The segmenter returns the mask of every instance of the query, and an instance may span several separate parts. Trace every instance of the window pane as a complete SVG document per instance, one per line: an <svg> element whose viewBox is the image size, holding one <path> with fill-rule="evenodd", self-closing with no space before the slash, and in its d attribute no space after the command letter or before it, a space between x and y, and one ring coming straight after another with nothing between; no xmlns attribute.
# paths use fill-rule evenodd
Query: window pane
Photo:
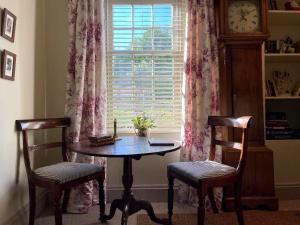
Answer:
<svg viewBox="0 0 300 225"><path fill-rule="evenodd" d="M132 66L131 55L114 55L112 59L113 77L127 77L132 76Z"/></svg>
<svg viewBox="0 0 300 225"><path fill-rule="evenodd" d="M173 22L171 21L173 20L172 15L172 5L154 5L153 10L153 15L154 27L171 27Z"/></svg>
<svg viewBox="0 0 300 225"><path fill-rule="evenodd" d="M168 28L169 29L154 29L153 33L154 37L153 38L154 50L171 50L172 48L172 29Z"/></svg>
<svg viewBox="0 0 300 225"><path fill-rule="evenodd" d="M124 29L126 30L114 30L113 33L113 46L114 50L118 51L119 50L131 50L132 46L132 29L128 30Z"/></svg>
<svg viewBox="0 0 300 225"><path fill-rule="evenodd" d="M152 50L152 30L150 29L137 29L139 30L134 30L133 50L143 51L147 51Z"/></svg>
<svg viewBox="0 0 300 225"><path fill-rule="evenodd" d="M132 6L130 5L113 5L112 11L113 15L113 27L118 28L128 28L132 27Z"/></svg>
<svg viewBox="0 0 300 225"><path fill-rule="evenodd" d="M137 28L151 27L152 25L152 6L150 5L134 5L134 27Z"/></svg>

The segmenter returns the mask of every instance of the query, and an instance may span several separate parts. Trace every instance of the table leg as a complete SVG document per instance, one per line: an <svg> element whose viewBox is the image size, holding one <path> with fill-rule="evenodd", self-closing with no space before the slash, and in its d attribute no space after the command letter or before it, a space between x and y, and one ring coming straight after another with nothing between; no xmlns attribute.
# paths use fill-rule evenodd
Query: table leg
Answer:
<svg viewBox="0 0 300 225"><path fill-rule="evenodd" d="M148 214L150 219L154 222L159 224L168 225L169 225L169 223L168 219L161 219L157 218L152 207L150 202L145 201L141 200L136 200L133 195L132 190L131 190L133 182L132 169L132 158L126 158L128 157L124 158L123 170L123 174L122 181L124 188L122 199L117 199L112 202L109 215L105 215L104 214L102 218L100 218L101 222L104 222L113 218L114 214L115 216L116 209L119 209L122 213L122 218L121 225L127 225L127 221L129 216L141 210L145 210Z"/></svg>

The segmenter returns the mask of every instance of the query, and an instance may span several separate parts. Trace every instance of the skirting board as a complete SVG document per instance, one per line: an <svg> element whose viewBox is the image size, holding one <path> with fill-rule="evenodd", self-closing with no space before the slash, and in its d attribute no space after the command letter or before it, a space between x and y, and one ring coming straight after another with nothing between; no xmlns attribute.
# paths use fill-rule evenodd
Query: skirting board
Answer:
<svg viewBox="0 0 300 225"><path fill-rule="evenodd" d="M152 202L167 202L167 197L168 187L169 186L161 184L163 185L134 185L132 188L134 194L137 198L142 199L148 200ZM276 184L275 187L276 197L278 197L280 201L281 200L289 200L300 199L300 183L286 183L284 184ZM121 186L108 186L107 189L107 198L108 202L110 202L114 199L118 198L122 195L123 187ZM174 186L175 192L178 188L178 185L175 184L175 188ZM175 199L178 197L175 193Z"/></svg>
<svg viewBox="0 0 300 225"><path fill-rule="evenodd" d="M16 212L17 213L1 225L26 225L28 224L29 212L29 204L28 204L23 207L23 208ZM36 216L37 216L46 208L48 200L48 194L47 192L43 192L36 196Z"/></svg>
<svg viewBox="0 0 300 225"><path fill-rule="evenodd" d="M284 183L280 184L276 184L275 187L276 196L281 200L291 200L300 199L300 183Z"/></svg>
<svg viewBox="0 0 300 225"><path fill-rule="evenodd" d="M168 190L168 186L166 185L133 185L132 189L134 196L138 199L142 199L153 202L167 202ZM115 199L121 198L123 190L123 186L108 186L107 189L107 201L110 202ZM176 194L178 187L175 183L174 188L175 194L173 199L177 200L177 194Z"/></svg>

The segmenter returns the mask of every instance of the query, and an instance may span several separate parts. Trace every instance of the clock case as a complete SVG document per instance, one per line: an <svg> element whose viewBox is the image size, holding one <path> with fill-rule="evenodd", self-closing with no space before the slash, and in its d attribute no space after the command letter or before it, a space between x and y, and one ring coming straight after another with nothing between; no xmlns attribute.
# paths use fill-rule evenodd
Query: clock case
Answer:
<svg viewBox="0 0 300 225"><path fill-rule="evenodd" d="M217 0L218 4L215 4L216 20L218 22L217 31L219 39L220 40L227 42L243 41L244 39L245 41L249 40L249 38L253 41L263 41L267 39L270 35L270 33L268 27L268 17L264 15L266 15L268 11L267 1L263 0L258 0L259 5L260 9L260 30L255 32L234 32L230 30L229 25L229 21L228 14L230 3L233 1L225 0Z"/></svg>
<svg viewBox="0 0 300 225"><path fill-rule="evenodd" d="M221 115L231 116L252 115L254 118L253 125L249 131L249 141L248 156L243 178L242 193L242 206L250 209L263 208L274 210L278 210L278 199L275 195L274 184L274 176L273 151L265 146L264 128L263 89L263 43L269 36L267 0L259 0L260 4L261 24L259 32L243 33L234 33L230 32L228 24L228 13L229 0L214 0L217 33L219 53L220 89L220 101ZM240 152L226 148L222 150L222 163L232 166L237 166ZM223 211L231 211L235 209L233 187L224 188ZM238 134L232 131L227 132L223 132L224 137L228 137L231 140L237 141Z"/></svg>

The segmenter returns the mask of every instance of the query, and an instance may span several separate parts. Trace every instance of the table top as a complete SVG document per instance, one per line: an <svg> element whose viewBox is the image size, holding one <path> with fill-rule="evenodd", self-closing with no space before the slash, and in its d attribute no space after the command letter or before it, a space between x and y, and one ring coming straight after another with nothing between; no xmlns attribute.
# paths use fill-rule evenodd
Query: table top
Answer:
<svg viewBox="0 0 300 225"><path fill-rule="evenodd" d="M102 146L97 147L91 146L89 141L85 141L68 145L70 151L76 152L82 154L91 156L110 157L126 157L139 158L146 155L163 155L169 152L175 151L181 148L180 143L175 141L173 146L150 146L146 137L129 136L119 137L122 139L115 142L115 144Z"/></svg>

